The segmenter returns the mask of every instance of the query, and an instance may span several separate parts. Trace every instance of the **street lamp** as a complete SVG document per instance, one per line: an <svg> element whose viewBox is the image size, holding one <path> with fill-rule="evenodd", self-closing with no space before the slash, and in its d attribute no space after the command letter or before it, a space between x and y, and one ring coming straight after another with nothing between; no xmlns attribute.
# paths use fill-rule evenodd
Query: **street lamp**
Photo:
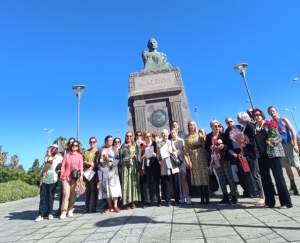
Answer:
<svg viewBox="0 0 300 243"><path fill-rule="evenodd" d="M77 100L78 100L77 109L77 134L76 138L78 142L79 140L79 128L80 112L80 100L83 90L87 87L84 85L74 85L73 87L72 85L72 90L73 88L76 92Z"/></svg>
<svg viewBox="0 0 300 243"><path fill-rule="evenodd" d="M294 107L291 109L286 108L283 110L288 111L291 113L293 120L295 124L295 126L297 130L298 133L299 131L297 125L297 124L294 117L293 112L294 111L296 110L296 107Z"/></svg>
<svg viewBox="0 0 300 243"><path fill-rule="evenodd" d="M246 80L246 70L245 70L248 65L247 63L241 63L234 66L235 71L236 70L238 70L244 81L245 86L247 91L250 103L251 103L252 109L254 109L254 106L250 93Z"/></svg>
<svg viewBox="0 0 300 243"><path fill-rule="evenodd" d="M296 82L299 81L299 78L296 77L292 80Z"/></svg>
<svg viewBox="0 0 300 243"><path fill-rule="evenodd" d="M197 106L196 108L195 106L194 111L196 114L197 120L197 124L198 126L197 127L199 128L200 123L199 125L198 111Z"/></svg>
<svg viewBox="0 0 300 243"><path fill-rule="evenodd" d="M49 130L46 128L43 130L46 131L48 133L47 136L47 147L49 147L49 141L50 133L54 131L54 129Z"/></svg>

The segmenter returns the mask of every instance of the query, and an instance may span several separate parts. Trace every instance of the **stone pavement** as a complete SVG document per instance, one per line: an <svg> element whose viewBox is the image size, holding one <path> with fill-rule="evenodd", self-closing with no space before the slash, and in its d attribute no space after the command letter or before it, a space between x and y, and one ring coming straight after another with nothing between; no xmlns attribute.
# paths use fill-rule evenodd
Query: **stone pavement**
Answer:
<svg viewBox="0 0 300 243"><path fill-rule="evenodd" d="M37 215L39 197L0 204L0 242L7 242L46 243L65 242L69 243L82 242L111 242L129 243L138 242L184 242L188 243L193 242L199 243L204 242L222 243L231 242L271 242L275 243L288 242L300 242L300 196L292 196L293 208L289 209L271 209L254 206L255 199L247 198L248 199L239 198L239 205L218 205L219 197L212 197L210 205L202 206L199 202L199 198L192 199L193 204L176 207L150 207L146 209L138 208L134 210L123 210L119 213L111 213L105 214L99 211L95 214L81 215L84 203L81 197L76 203L76 210L73 218L67 218L63 220L56 218L52 220L45 219L39 223L33 222ZM296 181L299 188L300 181L297 177ZM58 205L56 200L54 209Z"/></svg>

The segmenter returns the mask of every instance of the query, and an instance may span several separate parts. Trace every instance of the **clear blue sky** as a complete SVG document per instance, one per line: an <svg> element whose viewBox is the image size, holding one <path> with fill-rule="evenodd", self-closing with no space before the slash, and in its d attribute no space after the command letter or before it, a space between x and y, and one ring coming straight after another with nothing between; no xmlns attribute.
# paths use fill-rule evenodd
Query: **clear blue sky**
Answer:
<svg viewBox="0 0 300 243"><path fill-rule="evenodd" d="M185 1L179 0L154 0L150 1L132 0L90 1L68 0L62 1L18 0L0 1L0 73L1 91L0 144L11 156L15 154L20 156L20 162L27 169L31 166L35 158L42 160L45 153L47 142L47 135L43 128L56 130L50 135L51 142L60 135L68 138L76 135L76 119L77 103L75 92L70 88L75 84L84 84L88 87L83 93L81 101L81 128L80 139L85 147L88 148L88 138L93 135L97 137L100 145L107 134L116 136L118 130L123 140L126 131L127 109L128 74L143 69L141 52L146 49L148 38L155 37L159 44L159 51L166 53L169 61L175 67L180 67L192 116L196 120L194 107L198 107L200 126L210 130L208 124L214 116L223 123L226 116L236 116L237 112L246 110L249 106L248 99L244 84L238 72L233 70L234 65L241 62L248 62L247 79L255 106L265 111L269 105L277 106L281 114L292 120L291 115L283 108L299 107L294 113L297 122L300 118L300 110L299 99L300 83L292 82L293 78L300 76L299 60L300 54L299 14L300 0L278 1L198 0Z"/></svg>

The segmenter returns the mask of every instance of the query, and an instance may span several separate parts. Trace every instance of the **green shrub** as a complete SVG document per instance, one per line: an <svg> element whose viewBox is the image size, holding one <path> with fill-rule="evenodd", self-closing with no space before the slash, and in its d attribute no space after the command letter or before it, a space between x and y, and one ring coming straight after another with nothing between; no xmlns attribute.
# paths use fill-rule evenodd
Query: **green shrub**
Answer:
<svg viewBox="0 0 300 243"><path fill-rule="evenodd" d="M0 183L0 203L3 203L9 201L13 201L26 198L34 197L38 195L40 190L39 191L39 187L35 186L28 185L28 184L20 180L14 180L16 181L11 181L4 183Z"/></svg>

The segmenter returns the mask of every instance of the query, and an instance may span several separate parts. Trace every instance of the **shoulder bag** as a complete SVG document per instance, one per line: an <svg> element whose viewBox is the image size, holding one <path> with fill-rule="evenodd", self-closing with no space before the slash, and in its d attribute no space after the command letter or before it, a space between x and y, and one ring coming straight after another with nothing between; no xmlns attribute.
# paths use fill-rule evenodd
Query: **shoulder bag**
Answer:
<svg viewBox="0 0 300 243"><path fill-rule="evenodd" d="M181 165L183 162L180 158L179 156L175 156L175 155L171 153L170 156L170 157L176 166L181 166ZM171 143L172 149L175 150L174 145L172 140L170 141Z"/></svg>
<svg viewBox="0 0 300 243"><path fill-rule="evenodd" d="M71 163L71 167L70 165L71 169L71 178L76 181L79 179L80 175L80 171L79 171L75 169L73 169L71 156L69 154L69 156Z"/></svg>

